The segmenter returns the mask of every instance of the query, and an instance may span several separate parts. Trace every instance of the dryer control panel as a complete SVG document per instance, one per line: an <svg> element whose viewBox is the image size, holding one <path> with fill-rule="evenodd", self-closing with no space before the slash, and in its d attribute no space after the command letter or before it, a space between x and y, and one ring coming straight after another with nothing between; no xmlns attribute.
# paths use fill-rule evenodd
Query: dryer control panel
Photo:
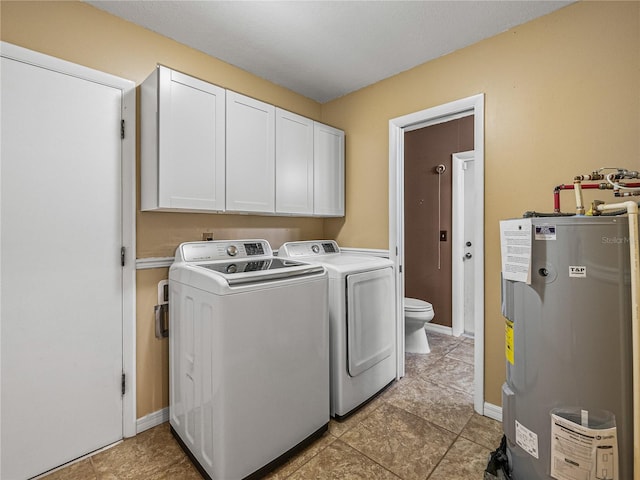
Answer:
<svg viewBox="0 0 640 480"><path fill-rule="evenodd" d="M337 243L332 240L319 240L316 241L287 242L280 247L280 256L286 256L290 258L295 257L302 257L328 255L340 253L340 249Z"/></svg>

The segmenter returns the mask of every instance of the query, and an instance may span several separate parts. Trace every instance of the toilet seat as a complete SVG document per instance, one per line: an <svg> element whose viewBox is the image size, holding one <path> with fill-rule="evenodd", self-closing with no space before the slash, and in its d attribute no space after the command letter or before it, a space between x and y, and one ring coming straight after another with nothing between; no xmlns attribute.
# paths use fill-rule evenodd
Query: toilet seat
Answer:
<svg viewBox="0 0 640 480"><path fill-rule="evenodd" d="M404 302L404 308L405 312L414 312L418 313L427 312L433 311L433 308L431 304L425 301L418 299L405 297Z"/></svg>

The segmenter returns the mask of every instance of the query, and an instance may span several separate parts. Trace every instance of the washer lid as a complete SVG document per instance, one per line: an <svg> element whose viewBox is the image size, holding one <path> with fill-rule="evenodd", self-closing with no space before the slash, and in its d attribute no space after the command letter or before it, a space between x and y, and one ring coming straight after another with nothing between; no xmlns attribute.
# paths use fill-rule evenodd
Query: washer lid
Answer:
<svg viewBox="0 0 640 480"><path fill-rule="evenodd" d="M284 259L272 258L267 259L253 260L246 260L234 262L214 262L203 264L198 264L194 266L213 271L220 275L226 280L229 285L233 285L264 282L284 279L322 273L324 270L322 266Z"/></svg>
<svg viewBox="0 0 640 480"><path fill-rule="evenodd" d="M347 253L342 252L335 241L331 240L323 240L321 241L311 241L289 242L282 245L278 252L278 257L285 258L289 258L322 265L326 267L331 278L338 278L352 273L393 267L393 263L390 259L365 254Z"/></svg>
<svg viewBox="0 0 640 480"><path fill-rule="evenodd" d="M432 305L425 301L419 299L411 298L404 298L404 310L412 312L423 312L432 311L433 309Z"/></svg>
<svg viewBox="0 0 640 480"><path fill-rule="evenodd" d="M291 279L299 277L325 275L325 270L322 266L285 258L283 259L273 257L271 248L267 240L229 240L183 243L176 249L176 258L170 269L170 279L209 291L220 284L224 294L231 286L260 285L270 282Z"/></svg>

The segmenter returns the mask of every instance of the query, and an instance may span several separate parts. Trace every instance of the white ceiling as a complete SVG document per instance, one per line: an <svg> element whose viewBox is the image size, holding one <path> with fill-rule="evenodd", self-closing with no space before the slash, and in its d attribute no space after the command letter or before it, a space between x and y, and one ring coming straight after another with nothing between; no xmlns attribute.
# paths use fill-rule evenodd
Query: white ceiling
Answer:
<svg viewBox="0 0 640 480"><path fill-rule="evenodd" d="M520 0L442 1L340 1L284 1L92 0L87 3L210 55L322 103L326 102L428 61L502 32L565 6L573 1Z"/></svg>

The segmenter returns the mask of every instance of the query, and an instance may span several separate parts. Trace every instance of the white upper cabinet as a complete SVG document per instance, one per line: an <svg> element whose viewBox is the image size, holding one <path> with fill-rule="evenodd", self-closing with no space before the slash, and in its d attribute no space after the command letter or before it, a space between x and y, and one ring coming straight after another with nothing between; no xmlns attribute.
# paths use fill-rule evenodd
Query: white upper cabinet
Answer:
<svg viewBox="0 0 640 480"><path fill-rule="evenodd" d="M246 213L306 216L344 216L344 132L274 106L206 82L163 66L159 66L141 85L141 210Z"/></svg>
<svg viewBox="0 0 640 480"><path fill-rule="evenodd" d="M225 211L225 89L184 74L160 66L141 85L141 210L153 210Z"/></svg>
<svg viewBox="0 0 640 480"><path fill-rule="evenodd" d="M314 121L314 216L344 216L344 204L345 200L344 193L344 132L329 126Z"/></svg>
<svg viewBox="0 0 640 480"><path fill-rule="evenodd" d="M232 91L227 91L227 138L226 171L226 211L265 213L275 213L275 107Z"/></svg>
<svg viewBox="0 0 640 480"><path fill-rule="evenodd" d="M275 145L276 159L276 171L275 175L276 185L276 213L295 215L313 215L314 122L312 120L276 107L276 141Z"/></svg>

